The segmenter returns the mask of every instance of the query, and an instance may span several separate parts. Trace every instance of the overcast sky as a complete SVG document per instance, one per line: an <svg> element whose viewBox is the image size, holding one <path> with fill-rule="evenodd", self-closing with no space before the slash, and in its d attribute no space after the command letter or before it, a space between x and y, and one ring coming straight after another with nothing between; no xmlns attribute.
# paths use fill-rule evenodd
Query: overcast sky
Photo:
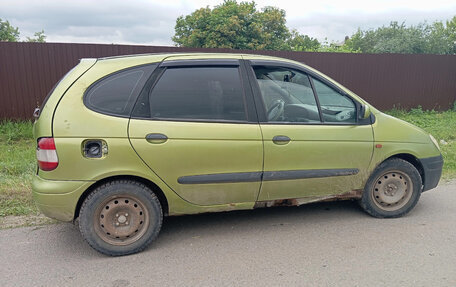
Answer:
<svg viewBox="0 0 456 287"><path fill-rule="evenodd" d="M220 4L223 0L213 1L205 0L168 0L164 1L146 0L41 0L0 0L0 19L9 20L12 25L19 28L22 39L44 28L48 42L106 43L127 44L172 45L175 21L178 16L189 14L198 8ZM342 41L346 35L352 35L359 27L363 29L375 28L384 25L388 25L390 21L406 22L407 25L416 24L425 20L430 23L439 20L447 20L456 15L456 0L386 0L368 1L342 0L286 1L256 0L257 8L268 6L275 6L285 10L287 15L287 26L322 41L327 37L329 41Z"/></svg>

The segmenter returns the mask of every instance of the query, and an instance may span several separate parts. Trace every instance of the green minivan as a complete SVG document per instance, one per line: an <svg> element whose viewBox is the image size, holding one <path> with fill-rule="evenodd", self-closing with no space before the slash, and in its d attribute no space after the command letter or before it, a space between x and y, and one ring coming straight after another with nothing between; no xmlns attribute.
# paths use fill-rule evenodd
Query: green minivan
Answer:
<svg viewBox="0 0 456 287"><path fill-rule="evenodd" d="M440 179L443 162L437 142L431 135L408 123L382 113L349 90L316 70L295 61L259 55L184 53L180 54L151 54L81 60L53 89L35 114L34 135L37 141L38 169L33 181L33 197L44 215L63 221L77 221L82 235L95 250L108 255L125 255L141 251L158 236L164 216L236 210L275 206L296 205L319 201L351 199L359 201L362 208L372 216L384 218L399 217L409 212L417 203L422 192L436 187Z"/></svg>

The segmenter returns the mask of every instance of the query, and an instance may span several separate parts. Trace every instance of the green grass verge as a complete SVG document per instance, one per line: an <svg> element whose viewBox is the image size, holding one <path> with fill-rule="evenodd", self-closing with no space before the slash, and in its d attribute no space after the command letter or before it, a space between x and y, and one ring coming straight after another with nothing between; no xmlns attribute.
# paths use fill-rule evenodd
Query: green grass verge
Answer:
<svg viewBox="0 0 456 287"><path fill-rule="evenodd" d="M32 122L2 122L0 125L0 216L38 214L38 211L32 200L30 183L33 175L36 169L35 152L35 146L32 133Z"/></svg>
<svg viewBox="0 0 456 287"><path fill-rule="evenodd" d="M12 122L8 121L0 123L0 217L11 215L26 215L39 213L32 200L30 183L33 175L36 169L35 152L35 144L32 134L32 122ZM420 127L433 135L439 142L444 141L440 145L445 162L443 173L443 178L447 179L456 178L456 110L452 110L444 112L426 111L419 109L413 109L409 112L402 110L394 109L387 112L389 114L407 121Z"/></svg>

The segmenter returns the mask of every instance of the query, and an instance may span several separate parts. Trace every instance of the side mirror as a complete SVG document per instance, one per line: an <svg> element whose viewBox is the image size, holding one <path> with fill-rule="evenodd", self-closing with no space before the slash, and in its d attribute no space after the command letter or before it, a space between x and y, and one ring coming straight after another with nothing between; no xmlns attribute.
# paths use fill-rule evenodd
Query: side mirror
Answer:
<svg viewBox="0 0 456 287"><path fill-rule="evenodd" d="M371 111L369 106L365 104L360 104L359 112L358 115L359 119L366 119L371 115Z"/></svg>

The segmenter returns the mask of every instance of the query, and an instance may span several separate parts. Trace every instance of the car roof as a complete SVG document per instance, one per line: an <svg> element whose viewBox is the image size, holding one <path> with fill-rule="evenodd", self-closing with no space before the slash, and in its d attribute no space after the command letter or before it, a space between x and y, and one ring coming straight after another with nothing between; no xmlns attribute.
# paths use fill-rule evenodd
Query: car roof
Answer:
<svg viewBox="0 0 456 287"><path fill-rule="evenodd" d="M98 61L111 60L137 60L141 59L145 61L150 60L146 58L160 59L163 60L167 59L171 60L173 58L200 59L204 58L209 59L219 59L223 58L240 59L259 59L268 60L287 61L291 61L291 60L283 58L264 55L241 53L212 53L190 52L175 52L171 53L167 52L168 53L151 53L139 54L123 55L104 57L97 58Z"/></svg>

